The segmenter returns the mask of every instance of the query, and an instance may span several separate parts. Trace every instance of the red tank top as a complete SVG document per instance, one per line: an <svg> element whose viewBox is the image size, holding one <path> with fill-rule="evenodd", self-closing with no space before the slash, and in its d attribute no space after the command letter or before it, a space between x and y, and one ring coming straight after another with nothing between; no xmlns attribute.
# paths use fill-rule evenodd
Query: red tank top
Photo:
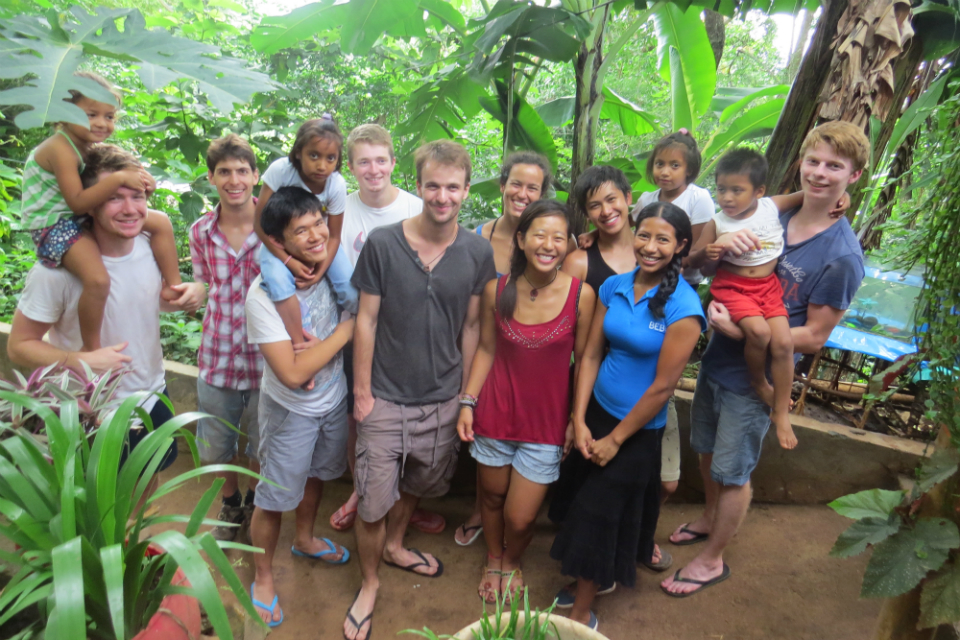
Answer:
<svg viewBox="0 0 960 640"><path fill-rule="evenodd" d="M522 324L515 319L504 320L496 310L496 352L491 370L482 388L475 413L474 432L488 438L563 446L570 412L570 369L571 355L574 349L580 281L573 277L566 302L558 315L548 322L532 325ZM497 301L506 283L507 275L498 278Z"/></svg>

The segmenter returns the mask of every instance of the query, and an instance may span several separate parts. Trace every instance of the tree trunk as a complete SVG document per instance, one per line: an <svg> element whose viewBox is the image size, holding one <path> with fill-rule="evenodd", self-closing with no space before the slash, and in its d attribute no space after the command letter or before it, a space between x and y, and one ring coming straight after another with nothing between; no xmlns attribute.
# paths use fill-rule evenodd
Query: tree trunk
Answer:
<svg viewBox="0 0 960 640"><path fill-rule="evenodd" d="M770 167L768 182L771 193L778 194L793 191L797 168L796 160L804 137L814 124L820 103L814 96L820 95L830 73L830 63L833 55L832 44L837 32L837 24L847 5L847 0L828 0L819 19L811 44L803 59L780 118L771 138L766 154Z"/></svg>
<svg viewBox="0 0 960 640"><path fill-rule="evenodd" d="M609 16L610 4L606 3L601 9L602 15L594 21L597 26L587 39L581 45L575 64L576 87L570 186L571 190L582 172L593 164L595 156L595 141L603 99L601 89L598 85L598 72L603 61L602 49L605 30Z"/></svg>
<svg viewBox="0 0 960 640"><path fill-rule="evenodd" d="M894 199L901 186L898 180L911 167L915 146L920 132L916 130L908 136L897 150L891 163L887 178L888 182L881 191L873 208L874 214L869 216L857 235L864 252L879 248L882 237L882 231L879 227L890 219L894 205ZM851 205L851 210L856 210L856 205Z"/></svg>
<svg viewBox="0 0 960 640"><path fill-rule="evenodd" d="M704 21L706 30L714 55L716 67L719 68L725 42L725 18L719 13L710 9L705 9L704 14Z"/></svg>
<svg viewBox="0 0 960 640"><path fill-rule="evenodd" d="M785 72L786 74L785 83L792 83L798 72L803 58L807 37L813 22L814 12L809 10L804 10L799 30L793 43L787 66Z"/></svg>

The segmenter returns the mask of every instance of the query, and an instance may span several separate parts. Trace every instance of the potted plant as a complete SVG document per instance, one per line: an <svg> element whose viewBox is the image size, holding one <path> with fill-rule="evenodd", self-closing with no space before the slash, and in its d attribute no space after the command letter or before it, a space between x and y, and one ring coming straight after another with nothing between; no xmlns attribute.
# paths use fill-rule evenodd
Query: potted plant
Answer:
<svg viewBox="0 0 960 640"><path fill-rule="evenodd" d="M448 638L452 640L545 640L553 638L557 640L608 640L605 636L576 621L552 613L556 604L555 600L547 610L542 612L537 608L531 613L527 588L522 589L522 607L518 606L519 597L515 597L507 604L507 592L497 602L493 614L487 612L485 603L481 619L451 636L439 636L426 627L422 630L405 630L400 633L413 633L429 640Z"/></svg>
<svg viewBox="0 0 960 640"><path fill-rule="evenodd" d="M89 398L75 396L76 389L103 390L115 383L113 374L97 377L88 372L67 374L49 369L34 375L44 383L27 385L35 397L0 389L0 402L8 409L7 420L19 415L16 423L0 421L0 513L6 521L0 524L0 534L17 545L16 553L0 551L0 561L16 573L0 594L0 626L19 612L34 606L39 607L39 618L15 637L21 639L46 637L61 640L187 639L199 637L201 604L218 636L225 640L233 637L227 614L203 551L253 620L260 619L223 549L227 548L260 551L249 546L215 540L208 531L199 533L200 526L218 523L204 518L222 486L222 479L215 481L188 515L148 515L153 502L200 475L225 470L255 475L232 465L213 465L191 470L164 483L138 507L174 437L184 437L196 465L200 463L194 435L182 428L204 414L185 413L154 429L146 412L137 406L148 394L142 391L123 400L106 416L89 406ZM121 452L129 429L144 428L150 431L121 466ZM185 531L168 530L146 538L145 527L170 522L185 523ZM98 395L101 410L110 401ZM82 421L82 401L89 419Z"/></svg>

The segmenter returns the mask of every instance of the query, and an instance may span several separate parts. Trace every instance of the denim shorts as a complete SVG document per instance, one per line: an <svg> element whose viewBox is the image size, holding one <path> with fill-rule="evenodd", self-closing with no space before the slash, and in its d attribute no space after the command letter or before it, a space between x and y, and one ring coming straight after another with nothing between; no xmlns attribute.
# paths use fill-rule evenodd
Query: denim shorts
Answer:
<svg viewBox="0 0 960 640"><path fill-rule="evenodd" d="M289 411L263 392L259 406L260 440L258 455L261 465L261 475L278 486L262 482L258 484L254 504L264 510L282 512L294 510L303 498L307 478L316 478L322 481L334 480L342 476L346 470L347 420L347 407L345 399L324 416L305 416Z"/></svg>
<svg viewBox="0 0 960 640"><path fill-rule="evenodd" d="M713 454L710 477L722 486L742 486L746 484L758 463L764 438L770 425L769 407L757 398L737 394L724 388L712 381L701 371L698 379L691 410L691 447L697 454Z"/></svg>
<svg viewBox="0 0 960 640"><path fill-rule="evenodd" d="M563 446L495 439L476 435L470 449L471 456L480 464L492 467L512 466L520 475L532 482L546 485L555 482L559 477L561 460L563 456Z"/></svg>
<svg viewBox="0 0 960 640"><path fill-rule="evenodd" d="M662 439L661 466L661 472L660 477L662 482L677 482L680 477L680 439L678 419L675 403L675 396L672 395L669 400L665 427Z"/></svg>
<svg viewBox="0 0 960 640"><path fill-rule="evenodd" d="M271 301L278 302L288 299L296 293L295 279L292 272L263 245L260 250L260 266L262 278L261 287L267 294ZM336 294L338 304L341 308L355 315L358 309L359 293L352 285L350 281L353 273L353 267L345 253L338 250L337 254L328 269L325 276L330 282Z"/></svg>
<svg viewBox="0 0 960 640"><path fill-rule="evenodd" d="M198 377L197 391L198 395L198 410L224 420L235 428L231 428L219 420L208 418L199 420L197 428L197 443L201 460L205 464L227 464L238 455L239 430L242 424L246 427L244 431L247 436L246 457L257 461L257 451L259 444L259 429L257 417L259 401L259 389L243 390L226 389L210 385Z"/></svg>

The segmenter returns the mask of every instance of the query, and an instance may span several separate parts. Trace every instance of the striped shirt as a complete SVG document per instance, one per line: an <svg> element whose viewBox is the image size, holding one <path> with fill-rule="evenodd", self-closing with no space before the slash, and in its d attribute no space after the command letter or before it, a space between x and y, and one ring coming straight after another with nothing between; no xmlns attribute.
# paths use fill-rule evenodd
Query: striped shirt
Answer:
<svg viewBox="0 0 960 640"><path fill-rule="evenodd" d="M36 148L29 155L24 165L21 210L22 227L29 230L43 229L52 226L62 218L74 215L63 196L55 175L41 167L35 160ZM81 155L71 139L61 131L56 134L63 135L78 156L78 174L82 172L85 166Z"/></svg>
<svg viewBox="0 0 960 640"><path fill-rule="evenodd" d="M195 280L208 284L208 300L203 322L203 333L198 358L201 379L212 386L237 390L255 389L259 387L263 364L257 345L248 344L246 327L245 302L247 292L260 270L257 256L261 244L255 233L251 233L238 253L234 250L218 227L220 204L196 221L190 229L189 244Z"/></svg>

